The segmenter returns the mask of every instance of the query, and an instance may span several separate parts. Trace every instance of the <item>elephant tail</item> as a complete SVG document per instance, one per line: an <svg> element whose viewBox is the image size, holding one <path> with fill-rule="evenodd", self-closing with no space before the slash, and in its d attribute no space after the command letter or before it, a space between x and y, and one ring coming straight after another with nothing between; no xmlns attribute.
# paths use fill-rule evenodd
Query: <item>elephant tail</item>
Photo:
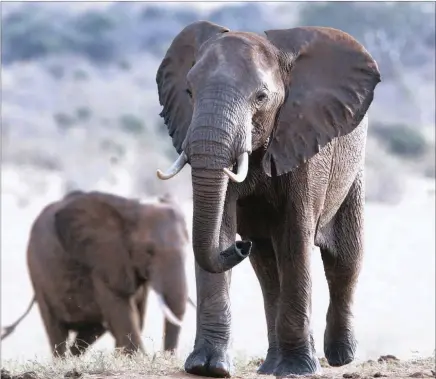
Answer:
<svg viewBox="0 0 436 379"><path fill-rule="evenodd" d="M27 315L36 301L36 296L34 295L27 309L24 314L20 317L12 324L8 326L2 328L2 331L1 335L0 340L2 340L9 336L12 332L13 333L16 327Z"/></svg>

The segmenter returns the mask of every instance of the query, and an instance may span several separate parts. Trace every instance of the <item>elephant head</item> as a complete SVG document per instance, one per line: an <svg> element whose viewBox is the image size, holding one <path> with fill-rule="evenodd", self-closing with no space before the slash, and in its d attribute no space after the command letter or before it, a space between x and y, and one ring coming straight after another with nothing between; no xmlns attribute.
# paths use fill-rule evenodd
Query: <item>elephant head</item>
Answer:
<svg viewBox="0 0 436 379"><path fill-rule="evenodd" d="M189 25L175 37L158 70L156 80L163 117L174 145L180 156L167 172L157 171L160 179L168 179L176 175L188 161L192 169L193 199L193 245L196 261L204 270L214 273L224 272L242 261L250 253L251 245L249 241L233 241L225 251L219 242L220 234L236 236L236 214L233 203L225 200L229 181L242 183L249 173L249 158L252 152L262 149L261 167L268 178L286 174L311 158L333 139L351 132L364 117L373 99L374 90L380 79L377 64L363 46L346 33L335 29L322 27L300 27L291 29L265 31L266 36L243 32L233 32L226 28L206 21L201 21ZM231 171L236 162L236 172Z"/></svg>
<svg viewBox="0 0 436 379"><path fill-rule="evenodd" d="M65 197L66 203L55 215L55 230L63 248L102 279L110 289L122 296L133 296L139 285L146 282L154 289L167 320L180 327L188 298L185 265L185 257L189 239L184 218L174 205L169 204L151 203L142 204L137 201L98 192L91 192Z"/></svg>

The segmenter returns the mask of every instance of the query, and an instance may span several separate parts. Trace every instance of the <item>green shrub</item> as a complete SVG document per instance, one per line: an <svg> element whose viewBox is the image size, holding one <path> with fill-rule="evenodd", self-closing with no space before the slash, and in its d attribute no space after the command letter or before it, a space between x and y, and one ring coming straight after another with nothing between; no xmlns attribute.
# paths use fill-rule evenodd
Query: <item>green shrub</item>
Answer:
<svg viewBox="0 0 436 379"><path fill-rule="evenodd" d="M92 112L88 107L80 107L76 109L76 116L78 120L83 121L87 121L91 118Z"/></svg>
<svg viewBox="0 0 436 379"><path fill-rule="evenodd" d="M72 44L77 50L85 55L92 61L99 63L109 62L109 61L113 60L116 54L116 48L115 41L111 32L115 29L116 25L113 19L108 15L102 12L91 10L78 15L77 17L73 22L73 27L75 31L74 37Z"/></svg>
<svg viewBox="0 0 436 379"><path fill-rule="evenodd" d="M23 6L18 10L8 14L2 18L2 59L6 64L18 60L30 60L65 51L65 43L60 32L56 32L55 28L49 14L45 13L33 6Z"/></svg>
<svg viewBox="0 0 436 379"><path fill-rule="evenodd" d="M121 116L120 117L119 122L121 126L122 129L127 132L135 135L143 133L144 129L144 125L142 121L136 116L131 114L125 114Z"/></svg>
<svg viewBox="0 0 436 379"><path fill-rule="evenodd" d="M131 64L126 60L121 60L118 65L119 65L119 68L124 71L129 71L131 68Z"/></svg>
<svg viewBox="0 0 436 379"><path fill-rule="evenodd" d="M426 153L428 146L426 139L420 131L416 128L401 124L373 124L372 131L376 136L387 148L391 153L406 158L418 158L422 156Z"/></svg>
<svg viewBox="0 0 436 379"><path fill-rule="evenodd" d="M100 144L100 149L108 153L117 158L120 158L124 156L126 152L125 147L120 144L109 139L103 139Z"/></svg>
<svg viewBox="0 0 436 379"><path fill-rule="evenodd" d="M57 126L60 129L65 130L69 129L75 125L76 121L72 116L65 113L55 113L53 116Z"/></svg>
<svg viewBox="0 0 436 379"><path fill-rule="evenodd" d="M61 80L65 75L65 68L59 65L53 65L47 69L48 71L52 76L54 78L57 80Z"/></svg>
<svg viewBox="0 0 436 379"><path fill-rule="evenodd" d="M78 81L84 81L88 79L88 75L86 71L82 69L76 69L73 74L73 78Z"/></svg>

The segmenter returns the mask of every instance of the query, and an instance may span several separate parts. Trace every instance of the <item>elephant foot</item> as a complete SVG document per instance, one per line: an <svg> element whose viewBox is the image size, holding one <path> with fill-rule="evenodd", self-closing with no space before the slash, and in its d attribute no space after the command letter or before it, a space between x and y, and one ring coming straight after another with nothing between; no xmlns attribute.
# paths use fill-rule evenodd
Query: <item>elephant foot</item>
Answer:
<svg viewBox="0 0 436 379"><path fill-rule="evenodd" d="M232 363L230 358L224 348L216 347L206 343L205 343L200 346L194 348L193 352L189 355L185 363L185 371L190 374L207 377L222 378L227 378L231 377L232 367Z"/></svg>
<svg viewBox="0 0 436 379"><path fill-rule="evenodd" d="M276 366L278 357L278 350L276 349L269 349L266 357L264 361L259 368L258 367L257 373L263 375L272 375Z"/></svg>
<svg viewBox="0 0 436 379"><path fill-rule="evenodd" d="M349 336L351 337L327 341L324 346L324 350L325 356L330 366L334 367L338 367L346 365L350 363L354 360L357 346L357 342L353 336Z"/></svg>
<svg viewBox="0 0 436 379"><path fill-rule="evenodd" d="M315 355L312 349L305 348L300 350L294 350L291 352L281 352L277 361L276 362L276 366L273 373L276 377L285 377L289 375L313 375L321 373L321 367L318 359Z"/></svg>

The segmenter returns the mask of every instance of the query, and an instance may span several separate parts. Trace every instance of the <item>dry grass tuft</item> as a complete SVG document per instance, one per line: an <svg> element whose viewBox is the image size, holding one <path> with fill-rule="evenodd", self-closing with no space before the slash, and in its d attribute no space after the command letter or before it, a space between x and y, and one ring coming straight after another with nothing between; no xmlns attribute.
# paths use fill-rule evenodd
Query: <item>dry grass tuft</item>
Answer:
<svg viewBox="0 0 436 379"><path fill-rule="evenodd" d="M149 355L138 353L130 357L125 356L118 350L111 352L91 350L88 353L80 357L68 356L64 358L41 360L28 360L24 362L14 361L2 361L2 367L9 371L11 375L16 376L31 372L35 373L38 379L62 379L70 377L80 377L73 373L86 374L86 377L93 376L97 377L106 376L116 376L130 374L125 377L132 377L131 374L140 375L154 375L163 376L178 371L182 370L183 366L182 362L173 356L163 353L157 353L153 355Z"/></svg>
<svg viewBox="0 0 436 379"><path fill-rule="evenodd" d="M1 378L6 379L65 379L70 378L93 379L151 379L168 378L175 379L200 378L184 373L182 360L165 353L157 353L153 355L138 353L129 358L119 351L109 352L91 350L82 357L67 357L67 358L42 361L32 360L23 362L15 361L4 361ZM376 361L357 362L340 368L331 368L325 359L321 358L322 374L310 377L314 379L330 379L343 378L364 379L385 377L398 379L413 378L428 378L435 377L435 357L414 359L407 361L402 361L391 355L382 356ZM263 360L259 358L248 359L235 357L235 372L232 378L245 379L263 379L274 378L274 376L261 376L256 374L256 370Z"/></svg>

